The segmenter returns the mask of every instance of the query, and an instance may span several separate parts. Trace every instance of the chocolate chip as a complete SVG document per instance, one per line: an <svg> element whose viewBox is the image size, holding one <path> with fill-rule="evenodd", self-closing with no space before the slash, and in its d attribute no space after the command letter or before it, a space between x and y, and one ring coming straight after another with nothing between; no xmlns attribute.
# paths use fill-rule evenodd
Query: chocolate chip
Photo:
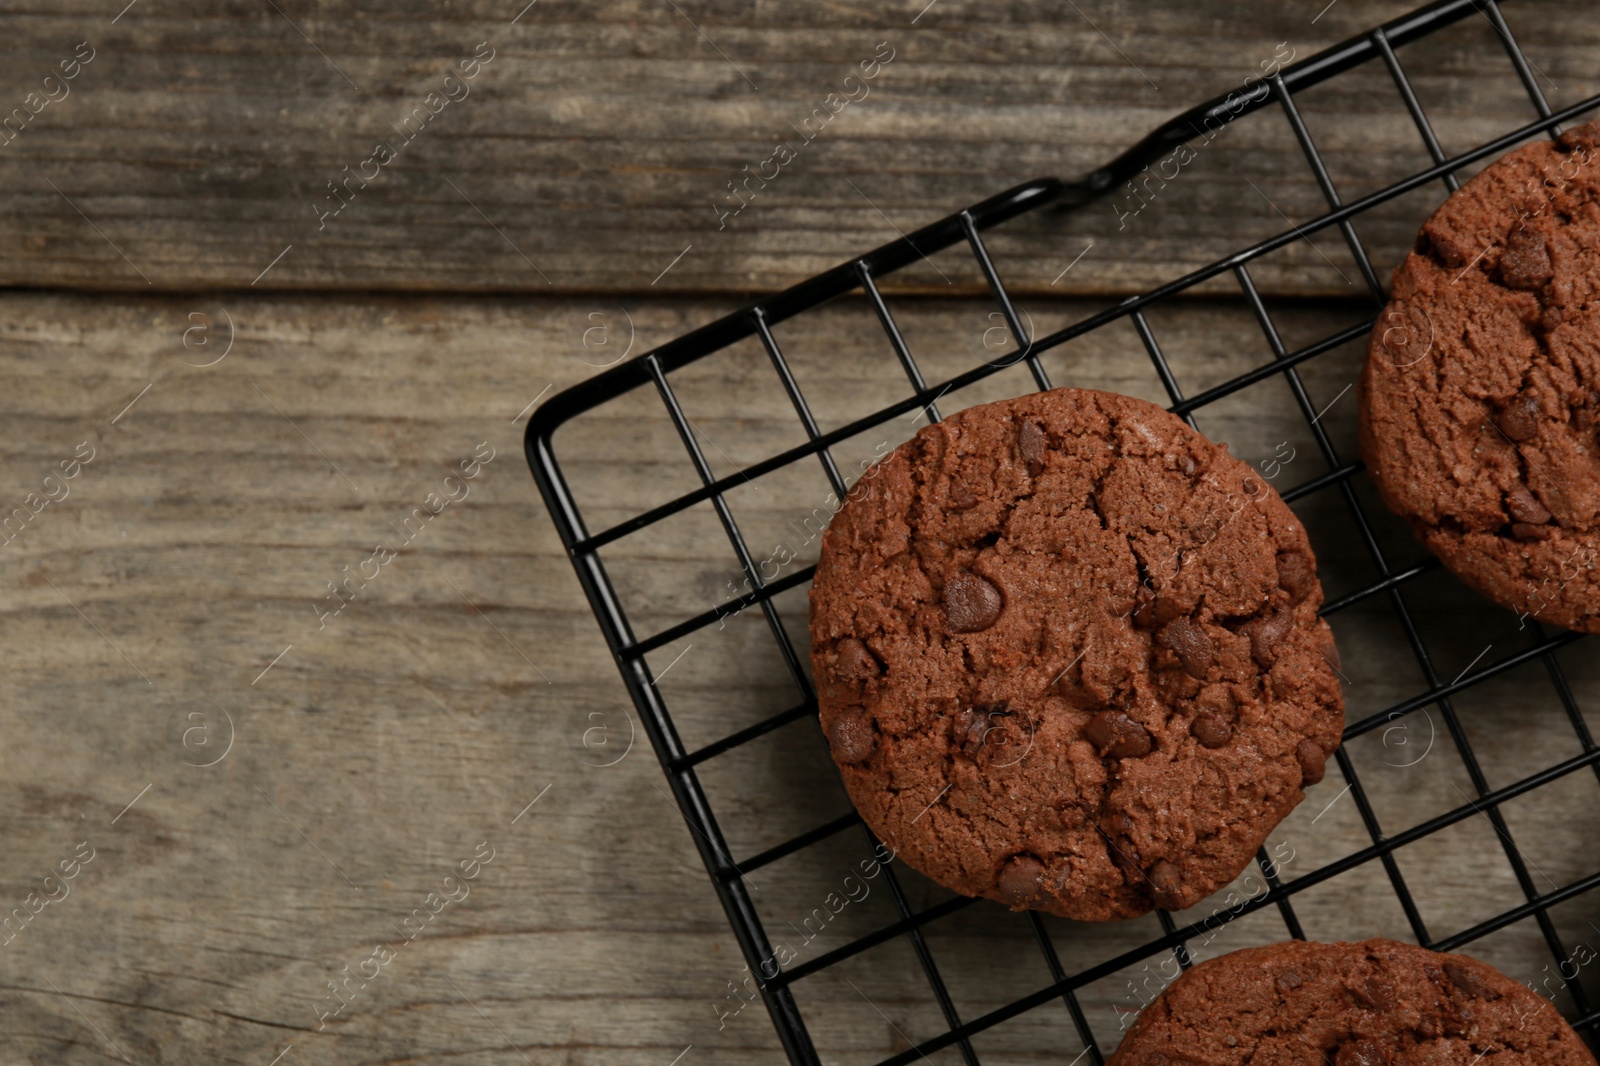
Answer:
<svg viewBox="0 0 1600 1066"><path fill-rule="evenodd" d="M1242 487L1245 494L1253 498L1259 493L1261 487L1255 479L1250 477L1245 477L1242 483Z"/></svg>
<svg viewBox="0 0 1600 1066"><path fill-rule="evenodd" d="M1523 442L1533 439L1537 434L1539 422L1539 403L1536 395L1529 391L1524 391L1513 398L1501 407L1496 417L1497 424L1506 437L1515 442Z"/></svg>
<svg viewBox="0 0 1600 1066"><path fill-rule="evenodd" d="M1274 608L1270 614L1258 617L1243 626L1241 631L1250 638L1253 659L1264 669L1270 669L1276 660L1278 647L1294 626L1294 612L1281 608Z"/></svg>
<svg viewBox="0 0 1600 1066"><path fill-rule="evenodd" d="M835 648L835 658L833 673L839 680L858 684L879 676L881 672L880 664L867 648L862 641L853 637L847 637L838 642Z"/></svg>
<svg viewBox="0 0 1600 1066"><path fill-rule="evenodd" d="M1301 985L1302 980L1298 972L1291 968L1286 968L1279 972L1275 979L1275 988L1280 996L1286 995Z"/></svg>
<svg viewBox="0 0 1600 1066"><path fill-rule="evenodd" d="M1543 234L1525 227L1518 229L1508 240L1506 249L1500 260L1500 276L1503 283L1512 288L1523 290L1533 290L1541 288L1554 274L1546 242Z"/></svg>
<svg viewBox="0 0 1600 1066"><path fill-rule="evenodd" d="M1468 967L1453 961L1447 961L1443 967L1444 973L1452 985L1470 998L1477 999L1497 1000L1502 997Z"/></svg>
<svg viewBox="0 0 1600 1066"><path fill-rule="evenodd" d="M1034 422L1024 420L1018 428L1017 437L1018 451L1028 467L1030 475L1037 476L1042 471L1048 450L1048 438L1043 428Z"/></svg>
<svg viewBox="0 0 1600 1066"><path fill-rule="evenodd" d="M1326 754L1320 745L1309 739L1303 739L1297 745L1295 754L1302 770L1303 784L1313 785L1321 781L1325 775L1326 761Z"/></svg>
<svg viewBox="0 0 1600 1066"><path fill-rule="evenodd" d="M973 708L965 708L958 712L951 722L951 743L958 750L969 756L975 755L981 746L988 727L987 717Z"/></svg>
<svg viewBox="0 0 1600 1066"><path fill-rule="evenodd" d="M1233 729L1230 723L1223 718L1210 714L1202 714L1191 723L1191 732L1200 744L1209 749L1216 749L1224 746L1232 739Z"/></svg>
<svg viewBox="0 0 1600 1066"><path fill-rule="evenodd" d="M997 701L961 710L952 721L952 743L967 756L975 758L983 748L1003 748L1009 739L1002 722L1011 715L1006 701Z"/></svg>
<svg viewBox="0 0 1600 1066"><path fill-rule="evenodd" d="M1367 979L1356 994L1363 1004L1379 1013L1393 1010L1398 1003L1398 998L1392 985L1381 978L1373 977Z"/></svg>
<svg viewBox="0 0 1600 1066"><path fill-rule="evenodd" d="M860 763L870 756L875 746L876 735L870 720L861 708L848 708L834 718L828 732L828 738L833 753L838 760L848 763Z"/></svg>
<svg viewBox="0 0 1600 1066"><path fill-rule="evenodd" d="M979 502L976 496L964 490L956 490L952 489L946 506L948 510L959 512L970 510L976 506Z"/></svg>
<svg viewBox="0 0 1600 1066"><path fill-rule="evenodd" d="M1117 833L1124 834L1131 832L1133 825L1132 821L1125 813L1117 812L1110 815L1106 823Z"/></svg>
<svg viewBox="0 0 1600 1066"><path fill-rule="evenodd" d="M1541 541L1549 539L1554 533L1553 527L1546 525L1535 525L1527 523L1512 523L1510 530L1511 534L1514 539L1525 542L1534 541Z"/></svg>
<svg viewBox="0 0 1600 1066"><path fill-rule="evenodd" d="M1318 646L1319 653L1336 672L1340 670L1342 663L1336 644L1330 639L1324 639Z"/></svg>
<svg viewBox="0 0 1600 1066"><path fill-rule="evenodd" d="M1146 871L1153 902L1158 908L1166 910L1182 909L1183 904L1181 875L1177 867L1167 860L1159 860Z"/></svg>
<svg viewBox="0 0 1600 1066"><path fill-rule="evenodd" d="M1303 601L1317 585L1316 571L1310 557L1303 552L1298 551L1278 552L1276 559L1279 584L1290 594L1291 603L1297 604Z"/></svg>
<svg viewBox="0 0 1600 1066"><path fill-rule="evenodd" d="M979 575L968 572L954 575L945 585L943 596L949 628L958 634L982 631L993 625L1002 614L1003 602L999 589L993 584Z"/></svg>
<svg viewBox="0 0 1600 1066"><path fill-rule="evenodd" d="M1339 1049L1334 1061L1336 1066L1383 1066L1390 1061L1380 1046L1372 1041L1363 1039L1343 1044Z"/></svg>
<svg viewBox="0 0 1600 1066"><path fill-rule="evenodd" d="M1194 458L1187 454L1179 456L1178 465L1179 469L1185 477L1193 477L1197 468Z"/></svg>
<svg viewBox="0 0 1600 1066"><path fill-rule="evenodd" d="M1186 673L1197 679L1204 679L1215 658L1215 648L1212 639L1198 623L1186 618L1180 618L1172 621L1159 631L1157 641L1177 654Z"/></svg>
<svg viewBox="0 0 1600 1066"><path fill-rule="evenodd" d="M1523 484L1516 484L1506 492L1506 507L1515 522L1537 525L1548 523L1553 516Z"/></svg>
<svg viewBox="0 0 1600 1066"><path fill-rule="evenodd" d="M1120 710L1105 710L1095 715L1084 729L1083 736L1103 757L1120 758L1133 758L1145 756L1153 749L1150 734L1140 725Z"/></svg>
<svg viewBox="0 0 1600 1066"><path fill-rule="evenodd" d="M1020 854L1012 857L997 875L997 890L1004 899L1015 906L1021 906L1038 899L1041 894L1045 869L1042 863L1032 855Z"/></svg>

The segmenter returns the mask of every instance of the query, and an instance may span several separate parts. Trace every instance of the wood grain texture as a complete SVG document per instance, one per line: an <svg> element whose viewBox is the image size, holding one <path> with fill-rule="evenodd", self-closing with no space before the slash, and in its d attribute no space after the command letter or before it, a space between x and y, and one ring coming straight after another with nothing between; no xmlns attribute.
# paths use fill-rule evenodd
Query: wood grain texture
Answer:
<svg viewBox="0 0 1600 1066"><path fill-rule="evenodd" d="M221 298L8 294L0 298L0 487L6 509L55 493L0 551L0 634L9 654L0 702L0 901L62 893L44 880L83 841L94 851L58 902L0 946L0 1058L8 1063L727 1064L782 1061L759 1005L731 1014L728 984L742 978L740 957L520 456L519 411L593 372L624 348L631 319L636 352L708 320L732 305L706 301L230 294ZM700 768L730 847L739 858L848 808L813 724L802 721ZM903 938L799 983L796 994L826 1062L871 1062L944 1030L918 964ZM756 611L651 656L687 743L704 744L798 699ZM632 397L556 437L596 529L674 492L688 466L659 408ZM735 565L725 537L698 509L614 545L604 555L638 631L644 635L725 598ZM1501 840L1481 815L1397 853L1396 873L1434 937L1451 935L1522 901ZM1350 746L1372 815L1392 835L1476 794L1438 706ZM1540 663L1529 664L1455 702L1461 730L1498 788L1583 749ZM867 853L854 830L758 871L750 877L759 912L804 960L881 926L895 916L883 881L806 941L815 911ZM796 373L826 426L861 415L907 393L869 314L846 300L791 326ZM793 442L795 419L763 360L737 350L675 378L713 463L743 464ZM930 949L964 1019L1050 982L1026 921L987 903L928 929ZM1539 893L1596 870L1595 775L1574 773L1505 809ZM1514 621L1436 571L1405 588L1435 669L1446 679L1525 645ZM1328 468L1278 379L1199 412L1199 427L1258 465L1294 450L1272 482L1302 483ZM1151 315L1181 387L1192 394L1266 358L1246 314L1213 302L1173 303ZM1426 688L1392 611L1381 598L1336 616L1353 720ZM1306 934L1321 939L1412 934L1386 873L1370 862L1293 899ZM756 480L729 501L748 541L815 558L805 522L825 505L826 486L813 462ZM1370 837L1335 771L1272 837L1293 879L1367 844ZM1132 331L1103 330L1045 358L1056 382L1160 397L1160 386ZM906 298L896 305L930 377L980 361L987 305ZM1336 490L1297 503L1331 595L1363 587L1377 573ZM1065 1009L1047 1004L978 1037L986 1063L1072 1062L1081 1047ZM1342 456L1352 455L1357 345L1337 350L1303 371L1311 399ZM1156 920L1089 926L1046 919L1064 967L1073 973L1150 939ZM1113 974L1083 994L1087 1017L1108 1048L1123 1016L1160 983L1160 965ZM1519 980L1540 981L1551 961L1530 919L1470 945ZM1300 344L1360 318L1347 302L1273 304L1280 330ZM1600 898L1582 894L1551 911L1566 946L1600 945ZM1284 921L1270 910L1226 926L1199 954L1284 938ZM379 542L400 548L334 617L322 619L329 584L359 570ZM1590 728L1600 671L1587 643L1558 657ZM1389 564L1398 568L1422 556L1358 483ZM334 1016L329 984L387 945L393 956ZM1028 388L1010 371L941 401L945 412ZM449 504L427 501L484 441L494 456ZM836 451L842 463L914 429L897 419ZM94 453L63 495L42 480L85 441ZM1085 301L1032 301L1042 325L1085 314ZM946 897L910 870L898 871L914 908ZM803 591L780 602L793 639L803 641ZM469 882L458 869L484 840L494 857Z"/></svg>
<svg viewBox="0 0 1600 1066"><path fill-rule="evenodd" d="M778 289L1021 181L1044 175L1075 176L1103 163L1175 112L1237 88L1276 56L1305 56L1411 7L1395 0L1363 4L1126 4L901 0L887 6L808 0L780 5L713 0L571 4L476 0L454 3L134 3L71 1L1 14L0 114L17 116L1 138L0 284L168 291L251 287L360 290L737 293ZM1021 293L1123 293L1142 290L1326 209L1282 114L1273 109L1228 128L1177 173L1068 216L1019 224L996 244L1005 279ZM1491 24L1478 17L1400 55L1447 151L1458 152L1534 118ZM1428 159L1386 73L1366 68L1299 100L1306 119L1346 200L1420 168ZM1570 103L1600 89L1591 58L1600 33L1582 0L1512 0L1506 13L1553 104ZM1270 292L1359 293L1360 281L1336 233L1292 246L1259 267L1258 282ZM1358 226L1386 273L1443 190L1418 192ZM946 295L977 291L978 275L929 266L897 283ZM69 83L44 81L83 41L94 56ZM483 44L494 57L465 84L444 79ZM894 57L867 82L844 80L877 54ZM782 143L795 158L768 162Z"/></svg>

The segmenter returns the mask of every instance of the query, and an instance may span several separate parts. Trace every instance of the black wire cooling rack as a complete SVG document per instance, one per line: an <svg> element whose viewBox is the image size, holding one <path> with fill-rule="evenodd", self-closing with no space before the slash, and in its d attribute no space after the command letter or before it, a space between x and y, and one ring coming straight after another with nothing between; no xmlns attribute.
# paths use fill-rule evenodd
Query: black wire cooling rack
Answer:
<svg viewBox="0 0 1600 1066"><path fill-rule="evenodd" d="M1249 273L1252 262L1320 230L1336 230L1347 245L1377 311L1384 289L1351 222L1365 212L1436 180L1454 191L1456 174L1600 106L1600 95L1553 112L1494 0L1442 0L1280 71L1255 86L1203 104L1165 124L1110 164L1076 182L1042 179L1022 184L602 373L554 397L534 415L525 438L530 466L725 910L752 974L770 972L774 949L743 878L860 823L852 812L756 854L733 860L697 768L779 728L815 715L815 699L798 649L780 621L775 598L810 582L812 567L767 581L742 535L724 495L751 480L816 456L834 493L843 500L849 487L829 449L872 427L921 408L937 420L937 398L1010 367L1024 365L1040 390L1052 387L1039 354L1122 318L1132 322L1176 413L1192 421L1195 410L1281 374L1330 469L1282 494L1289 503L1322 492L1341 498L1380 579L1324 605L1327 616L1369 599L1387 600L1427 684L1427 690L1347 726L1346 742L1426 707L1438 708L1476 794L1463 804L1392 835L1384 834L1346 748L1335 755L1371 843L1285 884L1264 854L1257 859L1267 890L1240 908L1182 927L1161 912L1161 937L1073 973L1067 972L1043 920L1026 916L1053 980L1033 993L975 1018L962 1019L922 932L929 924L974 902L960 897L914 911L892 868L882 869L899 915L892 923L757 983L791 1062L821 1063L792 990L798 981L902 936L911 943L947 1030L883 1060L880 1066L902 1066L947 1048L977 1064L972 1037L1044 1004L1063 1001L1093 1063L1102 1062L1102 1049L1077 995L1085 986L1163 952L1188 966L1186 943L1217 924L1276 907L1291 937L1304 936L1292 897L1364 863L1379 863L1419 944L1450 951L1531 916L1559 967L1570 958L1549 909L1600 886L1600 871L1541 894L1508 830L1500 805L1589 767L1600 779L1600 756L1555 653L1578 636L1537 632L1532 645L1447 683L1440 679L1400 588L1435 567L1433 560L1396 570L1387 560L1353 484L1362 467L1338 453L1312 407L1296 368L1369 333L1373 319L1288 351ZM1205 130L1273 105L1281 108L1328 207L1321 216L1043 337L1031 340L984 244L983 230L1048 204L1074 206L1095 200ZM694 750L685 747L646 655L752 607L759 609L804 702ZM559 426L636 390L658 392L701 487L591 533L556 455L552 438ZM748 579L748 593L640 639L601 559L600 550L709 500ZM1453 157L1446 157L1395 51L1469 15L1489 19L1538 118L1525 126ZM1371 61L1385 68L1434 165L1349 203L1342 201L1297 106L1294 94ZM865 298L909 384L904 400L823 433L771 329L848 293ZM876 282L926 256L965 243L1010 331L1010 351L946 381L927 382ZM717 478L674 391L673 374L690 363L751 338L759 339L804 431L806 442ZM1446 938L1432 938L1395 861L1396 850L1480 814L1493 824L1525 900L1516 906ZM1453 696L1531 662L1544 666L1582 752L1501 787L1492 788L1453 708ZM1231 274L1273 354L1271 360L1194 396L1184 397L1144 315L1147 305ZM1576 980L1570 986L1572 1023L1593 1042L1600 1013Z"/></svg>

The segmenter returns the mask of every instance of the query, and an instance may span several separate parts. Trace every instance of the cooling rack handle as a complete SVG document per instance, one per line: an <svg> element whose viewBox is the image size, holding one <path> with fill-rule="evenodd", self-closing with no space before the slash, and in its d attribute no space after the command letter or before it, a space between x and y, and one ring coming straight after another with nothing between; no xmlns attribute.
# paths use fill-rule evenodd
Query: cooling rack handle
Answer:
<svg viewBox="0 0 1600 1066"><path fill-rule="evenodd" d="M1296 63L1249 76L1240 87L1194 107L1168 120L1108 163L1072 181L1064 181L1052 209L1069 210L1094 201L1115 187L1128 182L1147 168L1172 156L1180 147L1203 137L1208 141L1227 124L1302 88L1324 81L1380 54L1382 49L1395 47L1487 8L1491 0L1441 0L1395 19L1358 37L1341 42Z"/></svg>

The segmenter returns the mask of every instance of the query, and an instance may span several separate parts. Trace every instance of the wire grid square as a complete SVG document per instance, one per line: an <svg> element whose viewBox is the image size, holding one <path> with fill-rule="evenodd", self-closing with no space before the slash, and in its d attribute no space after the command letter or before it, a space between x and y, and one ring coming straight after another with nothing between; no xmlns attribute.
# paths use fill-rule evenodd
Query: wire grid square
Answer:
<svg viewBox="0 0 1600 1066"><path fill-rule="evenodd" d="M1097 1063L1148 994L1218 947L1309 935L1294 904L1358 884L1363 895L1384 894L1387 931L1444 951L1496 936L1541 941L1558 967L1572 958L1580 920L1557 922L1552 912L1600 885L1600 873L1578 860L1553 878L1518 846L1510 831L1546 788L1600 785L1600 755L1557 653L1579 637L1527 624L1450 677L1437 656L1425 596L1436 562L1392 563L1346 433L1338 444L1322 419L1328 398L1305 385L1310 362L1364 341L1371 317L1296 347L1286 343L1252 276L1251 264L1315 233L1338 241L1374 314L1384 303L1384 286L1353 220L1427 185L1453 191L1461 173L1600 105L1599 96L1553 112L1493 0L1445 0L1274 76L1243 113L1275 106L1291 131L1327 212L1167 285L1037 337L1031 315L1013 301L981 232L1070 189L1051 180L1018 187L619 367L546 404L527 431L529 460L698 846L787 1053L795 1063L821 1063L800 1006L813 986L892 948L900 978L920 971L927 998L907 1001L920 1033L910 1037L853 982L845 981L901 1038L881 1066L932 1060L977 1063L1008 1024L1042 1010L1059 1011L1090 1061ZM752 746L823 742L816 729L803 612L812 566L769 569L762 547L748 542L730 497L763 476L799 463L835 510L860 470L835 458L832 446L870 432L903 438L923 419L936 420L1010 377L1042 390L1052 386L1045 358L1070 368L1069 342L1111 324L1132 329L1172 410L1195 425L1202 413L1259 386L1273 387L1305 423L1299 443L1320 459L1277 485L1297 510L1342 513L1367 571L1323 608L1340 635L1374 615L1411 651L1417 677L1400 680L1394 700L1352 702L1345 738L1323 787L1286 820L1239 883L1178 917L1157 911L1149 937L1138 944L1035 914L1009 915L944 891L885 860L843 874L876 892L891 919L845 941L835 935L804 954L787 943L827 917L818 907L783 931L751 901L762 880L851 832L876 856L883 851L853 812L785 810L782 839L743 857L726 842L706 786L723 776L713 762ZM700 487L590 535L550 443L556 426L618 397L651 388L659 395ZM1474 13L1489 20L1537 119L1455 157L1447 158L1397 56L1397 47ZM800 702L695 748L682 743L661 678L692 649L693 636L732 618L765 629ZM672 603L669 624L638 640L599 552L693 507L713 513L745 578L742 591L698 610ZM1362 63L1386 72L1432 165L1345 203L1294 95ZM801 336L802 314L849 293L875 318L905 380L905 396L852 421L818 417L778 338ZM877 280L905 267L923 272L963 247L990 297L979 365L931 383L898 318L902 302L884 298ZM767 441L776 454L729 456L696 425L674 385L684 366L736 345L770 363L772 389L758 403L791 411L798 426ZM1226 280L1257 330L1263 359L1252 369L1186 393L1154 325L1159 301ZM1507 774L1487 772L1456 697L1511 673L1544 675L1571 740ZM939 959L963 960L961 928L1006 922L1008 947L1026 941L1038 952L1032 991L974 995L969 972L950 980ZM1425 720L1439 787L1415 817L1397 818L1371 754L1397 751L1396 730L1418 738ZM1482 877L1470 913L1441 913L1433 888L1408 882L1407 871L1431 848L1491 857L1496 877ZM1581 981L1563 983L1561 1005L1592 1041L1600 1016ZM1312 825L1331 816L1348 838L1346 846L1318 856ZM1110 984L1113 1002L1086 1011L1082 996ZM781 761L768 753L755 766L777 772ZM805 794L803 775L788 783L790 796Z"/></svg>

